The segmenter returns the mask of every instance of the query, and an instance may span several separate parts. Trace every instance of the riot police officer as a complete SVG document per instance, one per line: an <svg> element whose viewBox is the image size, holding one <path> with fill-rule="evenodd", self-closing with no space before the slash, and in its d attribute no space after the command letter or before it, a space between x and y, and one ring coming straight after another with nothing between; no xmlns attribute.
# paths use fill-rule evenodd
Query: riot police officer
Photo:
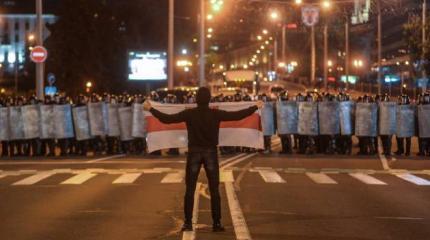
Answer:
<svg viewBox="0 0 430 240"><path fill-rule="evenodd" d="M411 145L411 137L402 137L396 136L397 147L397 151L394 153L397 155L401 155L406 154L404 155L408 156L410 155ZM405 95L400 96L398 100L398 104L401 105L410 105L410 100L409 96L404 94ZM411 116L414 117L416 116Z"/></svg>
<svg viewBox="0 0 430 240"><path fill-rule="evenodd" d="M292 154L292 147L291 138L292 138L291 134L281 134L279 135L281 142L281 154ZM283 102L289 101L289 97L286 91L282 91L279 96L278 99L278 101Z"/></svg>
<svg viewBox="0 0 430 240"><path fill-rule="evenodd" d="M392 141L392 135L380 135L380 137L383 149L383 153L385 156L389 156L391 155ZM382 102L389 102L390 100L389 96L386 94L379 100ZM377 148L377 146L374 147ZM381 119L380 120L381 122Z"/></svg>

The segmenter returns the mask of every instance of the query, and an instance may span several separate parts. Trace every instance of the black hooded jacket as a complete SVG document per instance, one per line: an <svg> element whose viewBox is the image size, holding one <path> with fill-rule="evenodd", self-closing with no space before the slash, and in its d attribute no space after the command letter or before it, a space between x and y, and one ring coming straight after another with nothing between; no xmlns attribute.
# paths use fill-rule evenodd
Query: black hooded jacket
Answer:
<svg viewBox="0 0 430 240"><path fill-rule="evenodd" d="M198 151L198 149L216 148L218 142L220 122L225 121L236 121L247 117L253 114L258 109L257 106L253 106L246 109L234 112L229 112L221 110L209 108L208 104L204 103L202 104L198 104L198 107L191 109L187 109L179 113L170 115L162 113L154 108L150 109L151 114L163 123L168 124L185 122L187 127L188 135L188 143L189 151Z"/></svg>

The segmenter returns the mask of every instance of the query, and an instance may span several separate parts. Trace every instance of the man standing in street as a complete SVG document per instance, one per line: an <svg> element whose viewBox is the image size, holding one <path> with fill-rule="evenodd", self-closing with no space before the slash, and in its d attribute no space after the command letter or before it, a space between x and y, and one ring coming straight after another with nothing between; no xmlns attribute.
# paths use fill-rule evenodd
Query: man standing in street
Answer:
<svg viewBox="0 0 430 240"><path fill-rule="evenodd" d="M186 191L184 201L184 206L185 220L181 231L193 231L192 221L192 217L194 201L194 195L201 165L204 166L208 180L209 187L211 198L211 206L213 225L213 232L219 232L225 230L221 222L221 209L219 189L219 167L217 151L220 123L223 121L237 121L252 115L257 109L262 107L263 103L258 101L256 105L240 111L232 112L209 108L209 103L211 99L211 94L209 89L205 87L200 87L196 96L197 107L192 109L188 109L172 115L162 113L152 107L148 100L144 104L144 109L151 112L151 114L165 124L170 124L184 122L186 123L188 135L188 152L186 168Z"/></svg>

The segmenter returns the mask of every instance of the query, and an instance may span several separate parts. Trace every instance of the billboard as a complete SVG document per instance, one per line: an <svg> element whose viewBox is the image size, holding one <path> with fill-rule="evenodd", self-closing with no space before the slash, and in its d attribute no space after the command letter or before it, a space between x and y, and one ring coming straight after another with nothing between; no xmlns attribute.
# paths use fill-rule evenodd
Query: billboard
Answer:
<svg viewBox="0 0 430 240"><path fill-rule="evenodd" d="M135 81L160 81L167 80L167 54L164 52L156 52L134 51L130 51L128 55L128 80Z"/></svg>

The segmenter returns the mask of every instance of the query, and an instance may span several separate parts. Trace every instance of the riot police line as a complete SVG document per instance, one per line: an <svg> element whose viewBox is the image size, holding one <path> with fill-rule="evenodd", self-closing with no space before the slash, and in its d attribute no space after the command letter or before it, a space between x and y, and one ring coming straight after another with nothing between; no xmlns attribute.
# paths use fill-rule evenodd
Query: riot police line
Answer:
<svg viewBox="0 0 430 240"><path fill-rule="evenodd" d="M408 96L402 96L397 103L391 102L386 98L374 99L368 95L352 102L347 95L326 95L322 97L297 95L294 99L289 99L287 94L283 92L275 102L264 94L256 97L266 102L262 112L262 126L265 138L265 152L270 152L271 136L278 135L281 139L282 153L292 153L294 149L301 154L323 153L352 154L352 138L354 134L359 140L359 154L376 154L378 147L378 135L381 139L383 151L387 155L391 153L391 138L396 135L397 143L397 154L410 154L411 138L418 135L420 155L430 155L430 98L428 94L420 96L416 104L411 104ZM86 155L90 150L96 154L104 153L109 154L126 153L141 154L146 152L145 128L142 104L147 97L141 95L129 96L116 96L107 94L100 96L94 94L89 98L80 94L74 102L68 97L56 96L52 99L48 97L42 103L33 97L26 101L20 98L0 101L0 140L2 144L2 156L55 156L57 148L62 156L71 154ZM148 98L154 101L169 103L193 103L196 97L191 93L180 101L173 94L161 99L153 92ZM214 95L213 102L228 102L253 101L252 96L237 94L233 96ZM221 153L252 152L257 150L237 147L220 147ZM170 149L169 154L179 154L178 149Z"/></svg>
<svg viewBox="0 0 430 240"><path fill-rule="evenodd" d="M389 156L392 152L392 139L395 135L397 142L397 155L411 155L411 138L417 136L419 141L419 155L430 155L430 94L421 95L415 105L411 103L409 97L405 95L400 97L397 103L390 101L388 96L372 98L366 95L352 102L347 95L334 96L329 94L317 97L309 95L304 96L300 94L291 100L284 94L275 102L267 100L262 111L262 126L265 137L266 149L270 149L270 137L276 134L281 138L282 153L292 153L295 148L298 153L305 154L321 153L332 154L352 154L352 135L359 139L359 155L370 155L378 153L378 137L380 137L382 145L382 153Z"/></svg>

